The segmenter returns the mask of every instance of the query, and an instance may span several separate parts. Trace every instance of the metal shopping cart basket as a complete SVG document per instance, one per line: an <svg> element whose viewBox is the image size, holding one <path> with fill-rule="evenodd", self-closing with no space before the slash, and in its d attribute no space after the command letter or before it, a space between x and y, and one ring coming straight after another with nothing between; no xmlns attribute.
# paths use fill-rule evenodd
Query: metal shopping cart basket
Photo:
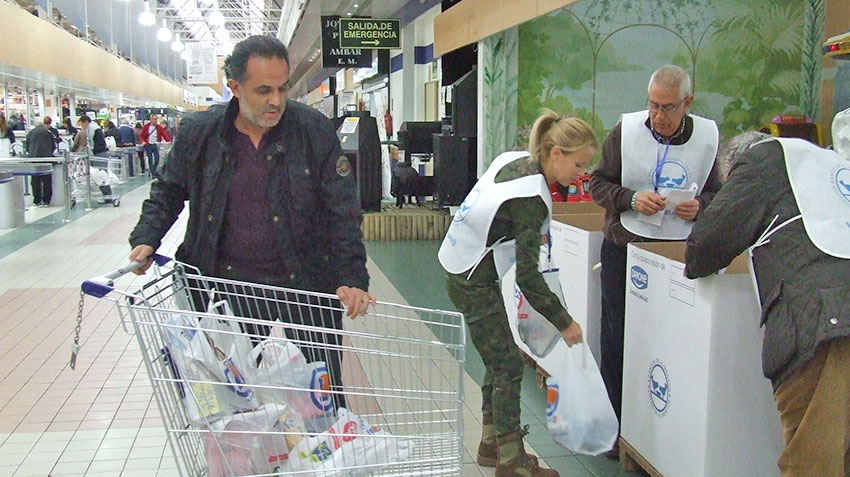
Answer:
<svg viewBox="0 0 850 477"><path fill-rule="evenodd" d="M74 160L71 169L71 178L74 184L74 189L71 195L71 206L74 207L78 201L91 197L91 193L96 189L100 192L100 196L95 200L99 204L111 204L115 207L119 207L121 196L113 193L111 184L120 180L123 166L121 158L80 155L75 154L71 156Z"/></svg>
<svg viewBox="0 0 850 477"><path fill-rule="evenodd" d="M114 301L127 330L137 338L180 475L188 476L273 475L347 476L352 475L419 476L460 475L462 466L462 414L465 335L462 314L378 302L365 316L352 319L343 316L343 309L335 296L201 276L196 269L158 256L155 277L135 292L116 290L112 280L139 266L132 265L84 283L82 293ZM79 325L72 360L73 368L79 341ZM341 366L335 367L335 356L341 359Z"/></svg>

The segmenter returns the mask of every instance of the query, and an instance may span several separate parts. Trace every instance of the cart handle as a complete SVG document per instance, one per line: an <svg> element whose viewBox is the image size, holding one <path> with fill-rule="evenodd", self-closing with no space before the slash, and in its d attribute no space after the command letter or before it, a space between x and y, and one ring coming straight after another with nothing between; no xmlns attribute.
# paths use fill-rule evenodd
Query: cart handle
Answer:
<svg viewBox="0 0 850 477"><path fill-rule="evenodd" d="M100 299L114 290L114 280L141 267L145 263L136 262L133 262L103 276L97 277L84 281L81 286L82 292L89 295ZM152 258L158 266L163 266L173 259L157 254L153 254Z"/></svg>

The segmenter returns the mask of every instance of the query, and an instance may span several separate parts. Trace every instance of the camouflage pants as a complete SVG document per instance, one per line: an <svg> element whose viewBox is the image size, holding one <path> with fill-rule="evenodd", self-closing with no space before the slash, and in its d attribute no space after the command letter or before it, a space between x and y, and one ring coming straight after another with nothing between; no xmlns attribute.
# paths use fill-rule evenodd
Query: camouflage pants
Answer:
<svg viewBox="0 0 850 477"><path fill-rule="evenodd" d="M448 274L446 279L448 296L457 309L463 313L474 345L478 351L485 365L485 377L482 386L482 413L486 415L492 413L497 435L504 435L518 430L520 426L520 395L523 370L523 361L513 340L498 283L468 281L465 276Z"/></svg>

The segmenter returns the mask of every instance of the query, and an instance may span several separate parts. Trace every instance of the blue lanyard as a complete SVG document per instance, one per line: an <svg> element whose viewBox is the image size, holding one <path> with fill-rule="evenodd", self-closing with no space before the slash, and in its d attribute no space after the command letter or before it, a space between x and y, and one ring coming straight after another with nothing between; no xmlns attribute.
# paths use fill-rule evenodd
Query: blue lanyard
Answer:
<svg viewBox="0 0 850 477"><path fill-rule="evenodd" d="M657 148L656 151L656 164L654 176L654 191L657 195L658 191L658 186L660 179L664 163L666 162L666 157L667 157L670 145L670 141L668 140L665 146L663 155L659 156Z"/></svg>

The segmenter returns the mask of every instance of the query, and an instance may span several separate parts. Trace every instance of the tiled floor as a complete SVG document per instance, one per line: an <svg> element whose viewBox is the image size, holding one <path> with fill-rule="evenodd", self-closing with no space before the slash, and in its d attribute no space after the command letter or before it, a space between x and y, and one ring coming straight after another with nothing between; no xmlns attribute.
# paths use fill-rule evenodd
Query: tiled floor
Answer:
<svg viewBox="0 0 850 477"><path fill-rule="evenodd" d="M124 265L129 249L126 240L148 191L144 178L116 189L123 195L120 207L104 206L87 212L78 205L67 224L61 208L36 209L28 213L28 225L0 232L0 472L0 476L179 476L169 449L135 337L125 334L111 302L86 297L80 336L82 345L75 370L69 369L70 346L77 317L80 282ZM437 242L368 242L371 289L383 301L452 310L443 290L442 274L435 259ZM523 420L532 430L526 441L548 464L566 476L631 475L620 472L616 463L603 458L575 456L551 441L545 427L543 391L536 386L534 373L526 372L523 388ZM468 348L465 380L465 448L463 476L493 475L493 470L476 466L473 459L480 435L478 384L483 376L483 367L473 347ZM183 234L179 225L167 235L159 252L172 255ZM127 289L144 283L145 277L128 276L118 280L118 288Z"/></svg>

